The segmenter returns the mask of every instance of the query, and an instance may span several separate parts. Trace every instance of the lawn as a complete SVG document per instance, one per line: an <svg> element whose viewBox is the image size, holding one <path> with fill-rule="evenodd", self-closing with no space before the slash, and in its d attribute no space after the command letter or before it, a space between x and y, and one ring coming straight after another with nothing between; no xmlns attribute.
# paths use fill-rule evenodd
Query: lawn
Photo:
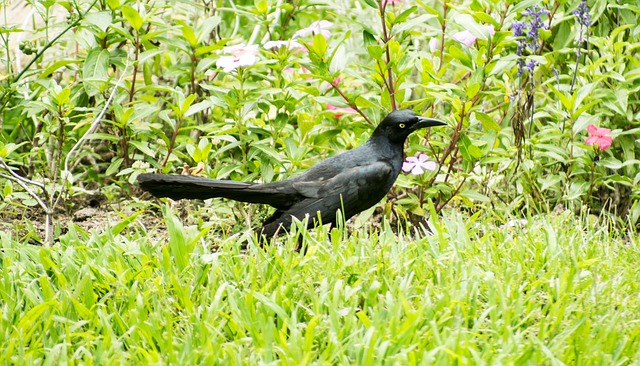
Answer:
<svg viewBox="0 0 640 366"><path fill-rule="evenodd" d="M183 225L170 213L155 227L145 227L132 216L108 230L87 232L72 225L53 247L28 246L6 233L1 233L2 269L1 363L6 364L262 364L474 364L631 364L640 358L640 300L639 238L614 232L606 222L593 217L578 218L569 212L530 217L528 223L496 226L491 213L469 216L453 212L429 219L430 230L414 228L396 234L387 223L378 231L366 227L296 232L264 250L252 246L242 251L233 239L220 241L218 249L212 253L209 229ZM305 254L294 251L298 235L304 236ZM168 239L150 240L167 225Z"/></svg>

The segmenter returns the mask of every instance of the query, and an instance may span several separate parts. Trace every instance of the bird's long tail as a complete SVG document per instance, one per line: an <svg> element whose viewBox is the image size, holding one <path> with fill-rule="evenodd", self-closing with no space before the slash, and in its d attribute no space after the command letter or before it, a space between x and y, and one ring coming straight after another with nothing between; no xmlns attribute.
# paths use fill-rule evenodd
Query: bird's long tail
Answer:
<svg viewBox="0 0 640 366"><path fill-rule="evenodd" d="M139 184L142 189L157 197L168 197L175 200L184 199L205 199L219 197L245 202L269 204L275 207L282 207L290 204L297 193L284 184L273 183L263 184L240 182L229 180L218 180L202 177L183 175L149 174L141 174L137 178Z"/></svg>

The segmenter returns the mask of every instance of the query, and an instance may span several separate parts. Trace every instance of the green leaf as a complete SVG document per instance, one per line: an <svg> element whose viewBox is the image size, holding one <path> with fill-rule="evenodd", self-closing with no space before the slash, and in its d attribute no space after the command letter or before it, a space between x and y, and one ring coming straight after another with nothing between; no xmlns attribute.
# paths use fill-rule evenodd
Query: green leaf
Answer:
<svg viewBox="0 0 640 366"><path fill-rule="evenodd" d="M132 7L128 5L124 5L121 9L122 11L123 17L127 20L134 30L138 31L142 28L143 20L138 11Z"/></svg>
<svg viewBox="0 0 640 366"><path fill-rule="evenodd" d="M495 27L499 27L500 25L492 16L485 12L475 12L474 15L475 18L484 23L492 25Z"/></svg>
<svg viewBox="0 0 640 366"><path fill-rule="evenodd" d="M189 44L193 47L197 46L198 42L194 31L190 26L186 24L182 24L181 29L183 37Z"/></svg>
<svg viewBox="0 0 640 366"><path fill-rule="evenodd" d="M313 39L313 43L311 46L313 50L318 56L322 57L326 54L327 48L327 41L323 35L318 33L314 35Z"/></svg>
<svg viewBox="0 0 640 366"><path fill-rule="evenodd" d="M469 99L473 99L478 93L481 87L481 84L479 83L470 83L472 84L468 84L466 90L465 90L467 98Z"/></svg>
<svg viewBox="0 0 640 366"><path fill-rule="evenodd" d="M567 21L562 21L557 27L557 31L553 41L553 50L561 50L570 45L570 43L573 39L572 35L574 35L571 31L571 24Z"/></svg>
<svg viewBox="0 0 640 366"><path fill-rule="evenodd" d="M197 29L196 34L198 43L202 43L210 36L213 31L221 22L221 17L217 16L211 16L206 18L203 22Z"/></svg>
<svg viewBox="0 0 640 366"><path fill-rule="evenodd" d="M14 151L18 148L23 144L19 144L9 143L3 144L1 140L0 143L0 157L5 158Z"/></svg>
<svg viewBox="0 0 640 366"><path fill-rule="evenodd" d="M68 103L70 101L70 97L71 91L68 87L64 87L60 92L55 95L55 100L58 106Z"/></svg>
<svg viewBox="0 0 640 366"><path fill-rule="evenodd" d="M196 114L210 108L213 108L220 103L218 103L214 102L216 101L212 99L208 99L201 102L194 104L190 105L188 109L184 114L183 117L188 117L192 115Z"/></svg>
<svg viewBox="0 0 640 366"><path fill-rule="evenodd" d="M87 14L83 21L85 26L92 25L99 29L101 32L106 32L109 27L112 23L112 17L110 12L106 11L101 11L103 12L99 12L91 13Z"/></svg>
<svg viewBox="0 0 640 366"><path fill-rule="evenodd" d="M478 24L474 18L470 15L466 14L459 14L455 19L456 23L460 24L465 29L472 33L476 38L483 40L489 40L489 32L487 26Z"/></svg>
<svg viewBox="0 0 640 366"><path fill-rule="evenodd" d="M13 188L10 180L6 180L5 183L3 190L3 197L8 197L12 194L13 190L12 188Z"/></svg>
<svg viewBox="0 0 640 366"><path fill-rule="evenodd" d="M106 176L110 176L116 173L120 170L120 168L121 164L122 166L123 158L118 158L114 160L107 169L105 173Z"/></svg>
<svg viewBox="0 0 640 366"><path fill-rule="evenodd" d="M460 61L460 63L466 67L466 69L471 70L472 68L472 62L468 54L467 53L462 51L457 45L453 44L451 44L448 48L447 50L450 56Z"/></svg>
<svg viewBox="0 0 640 366"><path fill-rule="evenodd" d="M472 190L463 190L458 193L459 196L467 198L473 201L486 203L490 202L490 198L476 191Z"/></svg>
<svg viewBox="0 0 640 366"><path fill-rule="evenodd" d="M133 214L129 216L124 216L123 214L123 220L109 229L112 236L114 236L118 235L132 223L136 220L135 219L144 211L138 211L133 213Z"/></svg>
<svg viewBox="0 0 640 366"><path fill-rule="evenodd" d="M97 47L90 50L84 63L83 68L83 73L84 81L83 86L86 92L90 96L94 96L100 93L106 89L109 78L108 71L110 54L108 50Z"/></svg>
<svg viewBox="0 0 640 366"><path fill-rule="evenodd" d="M384 50L382 46L376 44L372 44L367 46L367 52L371 59L376 60L381 60L383 55Z"/></svg>
<svg viewBox="0 0 640 366"><path fill-rule="evenodd" d="M172 261L177 267L181 271L185 269L188 266L191 252L189 244L185 234L185 228L179 220L170 210L169 205L163 206L163 210L169 238L168 246Z"/></svg>
<svg viewBox="0 0 640 366"><path fill-rule="evenodd" d="M120 0L107 0L107 5L109 8L109 9L113 11L120 8L121 7L121 3Z"/></svg>
<svg viewBox="0 0 640 366"><path fill-rule="evenodd" d="M488 114L480 112L475 112L474 114L476 118L480 121L484 130L489 131L494 131L499 132L501 129L497 122L494 121Z"/></svg>
<svg viewBox="0 0 640 366"><path fill-rule="evenodd" d="M190 106L191 106L197 95L195 94L190 94L184 101L181 106L180 111L180 115L183 116L188 112Z"/></svg>
<svg viewBox="0 0 640 366"><path fill-rule="evenodd" d="M417 6L413 6L399 14L393 21L393 24L396 24L401 23L407 20L412 13L417 9Z"/></svg>
<svg viewBox="0 0 640 366"><path fill-rule="evenodd" d="M78 60L66 59L68 60L59 60L54 62L42 71L39 77L39 78L43 79L48 77L54 72L61 68L71 64L79 64L82 62Z"/></svg>
<svg viewBox="0 0 640 366"><path fill-rule="evenodd" d="M568 98L564 93L559 91L552 86L553 85L548 85L549 89L556 95L565 109L570 112L573 111L574 102L573 98Z"/></svg>
<svg viewBox="0 0 640 366"><path fill-rule="evenodd" d="M378 3L374 0L364 0L365 3L369 6L373 8L378 9Z"/></svg>
<svg viewBox="0 0 640 366"><path fill-rule="evenodd" d="M375 37L372 33L365 29L363 31L363 41L365 46L373 45L377 44L377 41Z"/></svg>
<svg viewBox="0 0 640 366"><path fill-rule="evenodd" d="M89 79L103 81L107 81L109 78L108 71L110 54L108 50L97 47L89 51L89 52L83 66L83 75L85 79Z"/></svg>
<svg viewBox="0 0 640 366"><path fill-rule="evenodd" d="M151 157L155 157L156 155L156 151L155 151L148 146L148 142L144 142L138 141L130 140L129 139L128 144L134 147L138 150Z"/></svg>
<svg viewBox="0 0 640 366"><path fill-rule="evenodd" d="M24 32L24 30L15 26L1 26L0 29L0 34L16 33L20 32Z"/></svg>
<svg viewBox="0 0 640 366"><path fill-rule="evenodd" d="M266 14L268 11L268 2L265 0L254 0L254 4L256 11L260 14Z"/></svg>
<svg viewBox="0 0 640 366"><path fill-rule="evenodd" d="M464 159L470 161L474 161L479 159L483 157L483 154L481 149L474 145L467 135L461 135L459 142L460 151Z"/></svg>

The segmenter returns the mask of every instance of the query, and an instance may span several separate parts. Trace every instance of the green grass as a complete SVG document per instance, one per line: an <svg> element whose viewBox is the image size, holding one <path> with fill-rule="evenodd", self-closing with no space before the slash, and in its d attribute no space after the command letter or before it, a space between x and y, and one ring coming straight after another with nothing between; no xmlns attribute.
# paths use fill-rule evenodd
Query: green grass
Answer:
<svg viewBox="0 0 640 366"><path fill-rule="evenodd" d="M288 365L311 364L424 364L428 365L535 364L631 364L640 358L640 255L638 237L620 237L595 220L554 214L532 218L524 228L501 228L491 224L492 217L479 218L450 213L432 221L433 233L394 234L386 223L379 232L360 229L348 235L339 230L303 232L308 249L305 255L294 252L295 235L265 250L252 247L244 253L228 239L215 254L209 252L211 237L204 228L185 227L169 213L164 221L170 232L167 242L150 242L155 229L144 229L132 216L105 233L88 233L72 228L51 248L32 246L17 242L8 234L1 232L0 331L0 364L243 364L276 363Z"/></svg>

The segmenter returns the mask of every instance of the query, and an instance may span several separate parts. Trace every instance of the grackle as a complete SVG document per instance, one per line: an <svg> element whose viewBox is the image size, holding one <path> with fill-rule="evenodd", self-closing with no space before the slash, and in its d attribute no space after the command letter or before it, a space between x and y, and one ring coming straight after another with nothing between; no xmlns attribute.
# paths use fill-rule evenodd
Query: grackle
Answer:
<svg viewBox="0 0 640 366"><path fill-rule="evenodd" d="M337 211L341 209L345 220L379 202L388 192L400 173L404 158L403 146L406 139L412 132L422 128L445 125L442 121L422 117L410 110L398 110L390 113L377 127L366 143L358 147L322 161L292 179L269 183L251 183L228 180L217 180L201 177L185 175L141 174L137 178L141 188L157 197L168 197L176 200L183 199L204 199L220 197L244 202L267 204L276 208L275 213L256 229L257 233L268 239L289 228L294 217L301 220L310 215L308 227L312 228L320 217L323 224L335 224Z"/></svg>

